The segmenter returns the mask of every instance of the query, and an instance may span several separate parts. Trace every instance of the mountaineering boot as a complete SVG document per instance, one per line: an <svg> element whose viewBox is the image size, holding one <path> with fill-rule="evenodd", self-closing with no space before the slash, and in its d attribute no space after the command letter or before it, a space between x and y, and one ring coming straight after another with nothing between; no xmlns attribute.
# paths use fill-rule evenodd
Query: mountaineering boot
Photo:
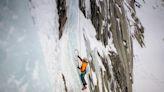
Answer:
<svg viewBox="0 0 164 92"><path fill-rule="evenodd" d="M87 86L86 81L83 85L82 91L83 90L87 88L86 84Z"/></svg>
<svg viewBox="0 0 164 92"><path fill-rule="evenodd" d="M82 90L84 90L88 87L85 86L83 86Z"/></svg>

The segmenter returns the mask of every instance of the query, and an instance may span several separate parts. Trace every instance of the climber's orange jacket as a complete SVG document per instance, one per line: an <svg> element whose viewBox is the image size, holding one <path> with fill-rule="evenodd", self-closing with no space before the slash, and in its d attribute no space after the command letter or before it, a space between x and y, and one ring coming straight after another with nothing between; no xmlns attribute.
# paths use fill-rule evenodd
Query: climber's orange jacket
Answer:
<svg viewBox="0 0 164 92"><path fill-rule="evenodd" d="M82 64L80 70L82 71L80 72L85 72L88 64L89 63L84 60L82 60Z"/></svg>

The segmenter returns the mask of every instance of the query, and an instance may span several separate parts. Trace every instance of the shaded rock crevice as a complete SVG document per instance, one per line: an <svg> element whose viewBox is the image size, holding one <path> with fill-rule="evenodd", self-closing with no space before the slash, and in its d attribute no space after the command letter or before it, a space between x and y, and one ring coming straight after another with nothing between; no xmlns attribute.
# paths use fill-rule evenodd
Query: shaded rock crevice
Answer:
<svg viewBox="0 0 164 92"><path fill-rule="evenodd" d="M66 84L65 76L62 74L62 78L64 83L65 88L65 92L69 92L68 91Z"/></svg>
<svg viewBox="0 0 164 92"><path fill-rule="evenodd" d="M58 19L59 23L59 40L62 36L62 35L64 28L67 18L67 13L66 0L56 0L57 4L58 13L59 17L59 21Z"/></svg>

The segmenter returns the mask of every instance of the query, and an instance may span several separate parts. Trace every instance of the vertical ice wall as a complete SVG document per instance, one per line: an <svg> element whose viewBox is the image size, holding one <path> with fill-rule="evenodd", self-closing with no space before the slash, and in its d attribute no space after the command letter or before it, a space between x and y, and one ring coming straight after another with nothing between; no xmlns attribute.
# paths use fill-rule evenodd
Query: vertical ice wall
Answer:
<svg viewBox="0 0 164 92"><path fill-rule="evenodd" d="M0 92L51 92L51 88L47 70L45 64L43 55L41 47L40 40L38 36L38 34L34 26L28 6L28 1L26 0L1 0L0 3L0 55Z"/></svg>

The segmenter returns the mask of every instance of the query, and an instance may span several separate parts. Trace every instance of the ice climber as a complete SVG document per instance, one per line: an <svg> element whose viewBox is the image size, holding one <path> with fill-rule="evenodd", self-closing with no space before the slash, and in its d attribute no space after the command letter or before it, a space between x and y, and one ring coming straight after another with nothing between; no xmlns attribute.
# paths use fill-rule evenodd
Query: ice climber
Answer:
<svg viewBox="0 0 164 92"><path fill-rule="evenodd" d="M86 86L87 84L85 78L86 71L88 64L88 60L86 58L82 59L79 55L78 57L82 63L80 68L78 65L78 70L79 68L81 72L80 77L83 84L83 86L82 90L86 89L87 87Z"/></svg>

